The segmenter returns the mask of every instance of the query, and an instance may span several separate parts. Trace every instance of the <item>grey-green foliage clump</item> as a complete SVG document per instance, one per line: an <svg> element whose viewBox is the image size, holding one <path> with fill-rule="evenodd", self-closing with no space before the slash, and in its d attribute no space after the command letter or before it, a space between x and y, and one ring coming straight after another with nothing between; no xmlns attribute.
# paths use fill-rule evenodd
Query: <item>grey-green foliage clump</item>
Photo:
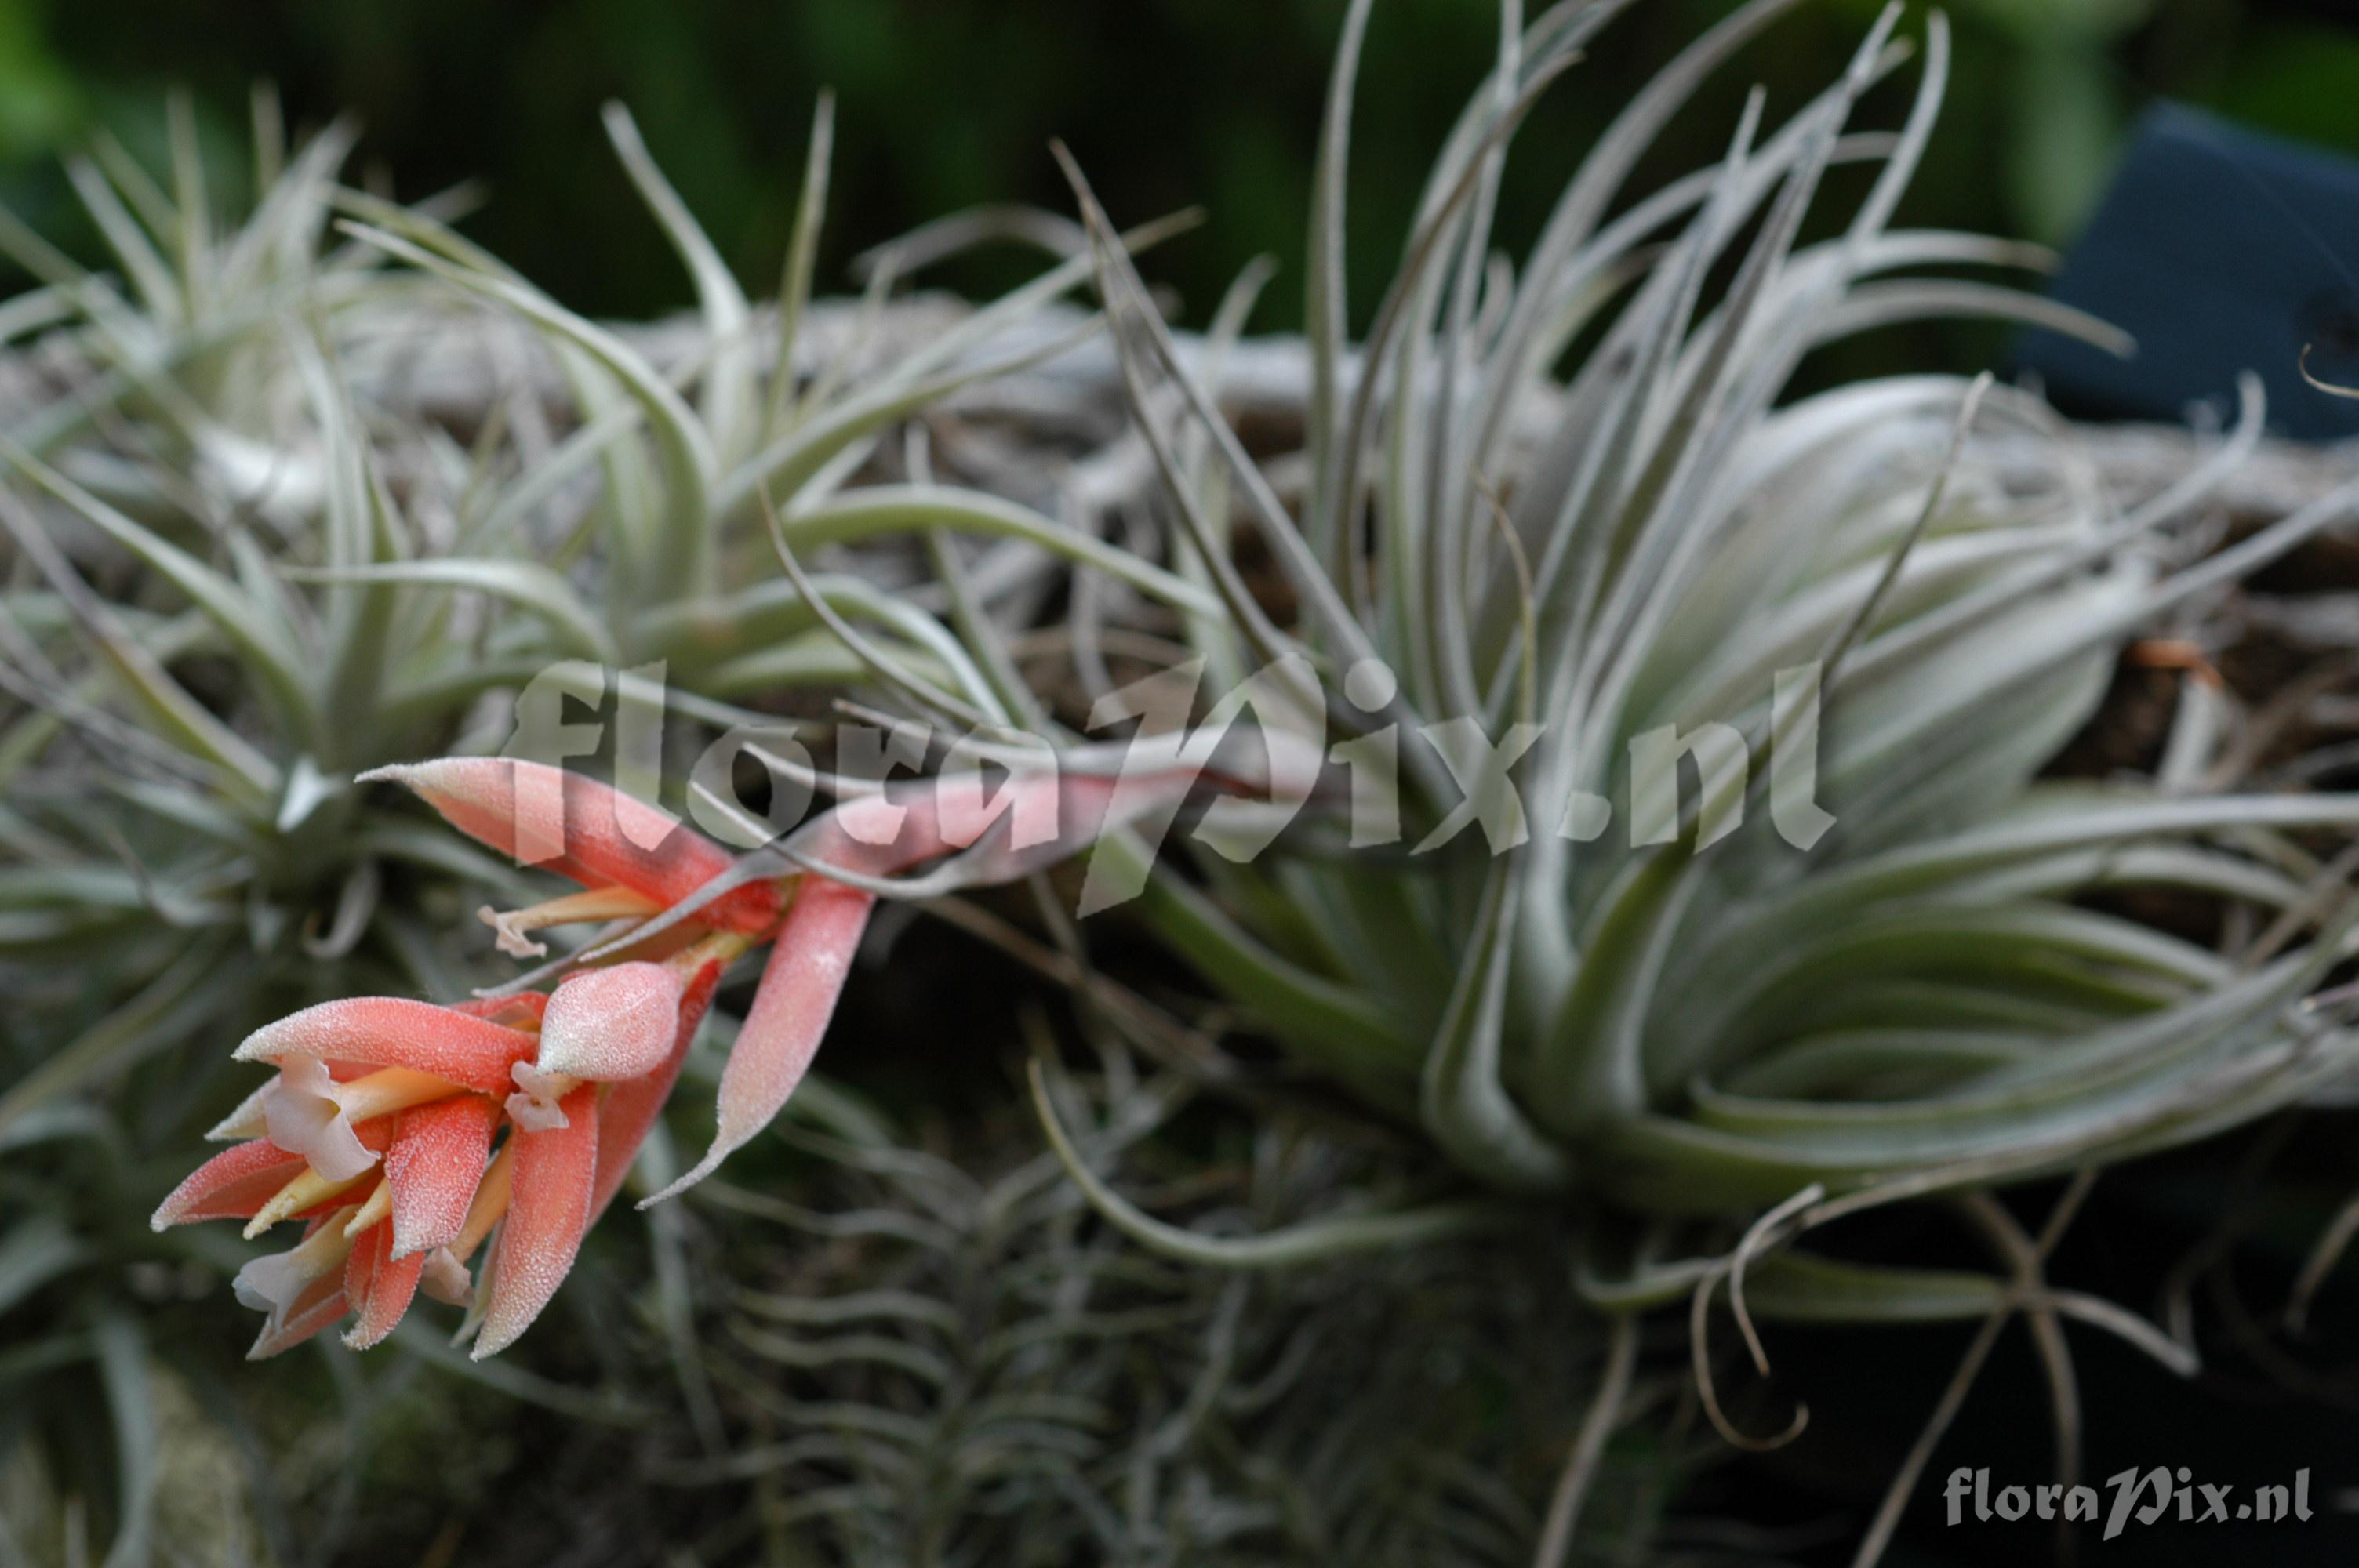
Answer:
<svg viewBox="0 0 2359 1568"><path fill-rule="evenodd" d="M1674 1523L1683 1480L1706 1459L1681 1372L1636 1381L1579 1307L1560 1235L1496 1234L1274 1272L1242 1274L1157 1259L1106 1225L1061 1172L1012 1092L996 1103L879 1110L829 1081L813 1081L752 1187L716 1182L703 1203L590 1247L538 1363L486 1377L421 1334L397 1339L413 1353L379 1363L299 1357L262 1379L187 1354L147 1372L161 1561L408 1563L435 1550L484 1568L649 1560L831 1564L1126 1563L1236 1566L1530 1563L1552 1480L1602 1380L1625 1379L1582 1515L1584 1544L1644 1561ZM1159 1213L1210 1236L1254 1234L1447 1180L1414 1142L1275 1104L1249 1109L1105 1042L1095 1070L1056 1078L1056 1100L1094 1162L1118 1162ZM0 1511L38 1551L60 1541L72 1498L36 1448L0 1468ZM139 1306L153 1334L199 1300L175 1286Z"/></svg>
<svg viewBox="0 0 2359 1568"><path fill-rule="evenodd" d="M1531 1237L1482 1238L1272 1273L1235 1274L1154 1258L1103 1224L1021 1124L995 1114L926 1150L864 1133L789 1134L827 1162L791 1199L725 1186L727 1312L701 1336L730 1435L707 1457L668 1456L654 1474L679 1484L765 1481L770 1527L823 1562L848 1563L1527 1563L1541 1528L1538 1509L1575 1421L1598 1384L1603 1338L1583 1331L1569 1276ZM1409 1146L1208 1103L1180 1077L1139 1070L1117 1052L1101 1076L1060 1083L1067 1119L1103 1127L1086 1141L1092 1159L1124 1159L1165 1211L1212 1234L1261 1230L1332 1208L1342 1195L1397 1188L1425 1162ZM1660 1439L1634 1429L1614 1444L1593 1507L1593 1541L1640 1550L1678 1473Z"/></svg>
<svg viewBox="0 0 2359 1568"><path fill-rule="evenodd" d="M2353 912L2322 848L2359 818L2349 797L2222 795L2217 708L2191 698L2153 777L2071 786L2038 780L2137 630L2281 554L2348 510L2346 495L2192 564L2178 519L2258 431L2252 406L2216 460L2157 503L2117 515L2070 435L2020 390L1930 375L1789 394L1816 344L1931 312L2027 317L2108 341L2099 323L1927 268L2016 264L2019 248L1892 226L1902 189L1931 132L1947 35L1937 19L1916 105L1894 133L1852 124L1858 100L1903 62L1888 17L1845 79L1772 128L1749 109L1723 161L1631 200L1624 191L1655 130L1781 7L1759 0L1651 82L1572 176L1536 243L1512 264L1492 254L1493 197L1516 124L1618 5L1506 6L1496 72L1482 84L1425 191L1402 270L1355 351L1339 271L1356 5L1328 115L1312 223L1310 391L1300 461L1264 472L1214 411L1085 195L1093 246L964 323L884 363L857 350L797 374L826 141L824 114L782 289L770 318L756 313L618 114L610 128L631 177L696 279L696 351L661 369L456 233L433 207L403 208L342 187L344 136L260 136L255 210L216 221L191 145L163 180L110 149L77 176L117 276L86 274L13 226L0 232L44 287L2 317L72 370L11 414L0 520L15 543L1 618L0 953L23 1000L0 1098L0 1436L55 1459L38 1542L99 1540L133 1555L161 1535L157 1496L189 1363L160 1384L144 1335L169 1331L174 1275L128 1265L221 1266L208 1238L153 1242L136 1231L179 1152L226 1096L203 1049L247 1011L374 989L457 994L479 885L508 874L357 791L354 772L386 760L497 744L511 695L551 666L664 665L677 711L727 724L734 703L872 676L897 699L1024 724L1040 716L999 635L1014 604L981 602L956 535L1086 568L1069 631L1078 654L1110 580L1227 680L1301 654L1338 690L1380 664L1391 678L1309 718L1398 742L1406 841L1449 822L1459 791L1419 730L1450 719L1539 730L1508 779L1527 805L1525 831L1496 846L1479 827L1423 855L1204 858L1201 878L1158 877L1143 906L1176 951L1248 1011L1303 1065L1405 1126L1486 1192L1419 1202L1382 1161L1287 1142L1274 1119L1218 1161L1125 1200L1093 1173L1165 1177L1183 1140L1150 1140L1158 1097L1111 1075L1098 1108L1041 1099L1069 1189L1044 1158L985 1185L926 1158L856 1147L845 1207L739 1206L842 1232L796 1262L734 1258L748 1292L711 1346L723 1403L665 1462L681 1481L787 1476L766 1511L851 1560L1513 1561L1564 1541L1533 1509L1593 1391L1609 1432L1630 1397L1567 1332L1567 1278L1616 1313L1741 1281L1756 1314L1889 1321L2071 1314L2126 1334L2176 1366L2187 1354L2104 1303L2048 1289L2036 1248L1986 1211L2012 1277L1840 1264L1785 1245L1807 1227L1870 1204L2070 1170L2201 1135L2272 1108L2350 1066L2354 1039L2334 1006L2305 1006L2351 948ZM1058 517L929 478L914 448L904 483L856 484L896 425L976 380L1055 351L1002 330L1096 275L1150 458L1166 481L1169 549L1121 548ZM527 398L458 430L387 394L403 326L423 309L521 327L553 362L576 418L546 429ZM1668 843L1633 843L1631 744L1665 726L1731 735ZM908 594L848 572L810 580L774 557L888 540L922 544L944 580ZM2228 950L2122 919L2091 894L2159 887L2233 912ZM1782 755L1811 750L1832 825L1804 849L1762 806ZM1649 1511L1610 1506L1612 1464L1568 1466L1557 1494L1587 1532L1629 1530ZM1234 498L1286 592L1256 593L1236 567ZM1830 230L1814 219L1831 170L1864 171L1865 194ZM1199 1261L1263 1266L1239 1281L1140 1257L1114 1230ZM1610 803L1601 838L1560 833L1565 802ZM1773 698L1780 670L1810 669L1818 708Z"/></svg>
<svg viewBox="0 0 2359 1568"><path fill-rule="evenodd" d="M881 434L940 397L1054 350L1090 326L1006 341L1088 272L1077 258L912 346L876 345L858 322L822 355L803 340L831 126L822 104L777 308L756 315L616 109L607 125L624 169L694 275L702 308L690 349L662 370L617 336L566 310L452 230L453 199L401 206L343 182L353 131L335 124L289 151L268 98L257 101L251 202L233 222L183 114L160 176L106 141L71 171L113 263L91 272L1 214L0 246L40 282L0 308L7 361L0 441L0 979L11 1016L0 1037L1 1446L40 1462L38 1494L71 1500L87 1542L133 1561L156 1540L158 1346L205 1310L174 1308L183 1271L234 1270L244 1249L190 1233L154 1238L138 1219L204 1152L198 1136L240 1093L228 1046L261 1022L313 1000L362 993L462 996L486 940L470 913L490 889L529 898L516 872L352 780L377 763L500 746L520 689L546 675L596 701L614 669L662 665L673 712L715 726L759 719L730 699L855 682L860 670L837 632L956 670L957 643L925 611L853 569L814 575L823 615L779 569L756 503L766 493L799 548L844 554L921 537L950 559L968 535L1000 551L1092 554L1094 544L1026 507L944 481L854 488ZM420 340L481 347L467 417L452 418L410 395ZM1038 573L1019 559L984 580L1018 594ZM63 1515L47 1515L27 1549L60 1549ZM868 322L898 276L888 256L875 282ZM208 1347L238 1337L212 1320L190 1336ZM623 703L658 694L649 677L623 681Z"/></svg>
<svg viewBox="0 0 2359 1568"><path fill-rule="evenodd" d="M2093 784L2041 781L2041 769L2092 713L2128 639L2353 513L2347 490L2205 559L2178 520L2250 448L2261 413L2250 394L2235 433L2197 473L2134 514L2117 514L2070 428L2025 390L1940 375L1788 390L1815 345L1927 314L2030 319L2123 349L2110 330L2012 288L1925 269L2022 265L2023 246L1893 223L1934 121L1949 58L1945 27L1930 19L1918 97L1897 132L1856 129L1860 99L1909 57L1886 14L1841 81L1773 126L1756 97L1722 162L1633 197L1624 191L1650 139L1693 89L1786 7L1759 0L1716 27L1647 84L1578 167L1527 253L1494 254L1491 201L1520 115L1621 6L1571 4L1503 19L1499 58L1447 144L1364 341L1347 346L1339 269L1354 57L1371 6L1352 8L1333 82L1312 220L1311 387L1297 495L1282 498L1219 420L1090 202L1107 305L1178 543L1225 604L1184 629L1211 668L1235 676L1299 654L1323 671L1324 719L1398 750L1403 834L1388 851L1203 860L1201 882L1161 877L1147 906L1172 945L1308 1064L1388 1115L1416 1121L1470 1175L1523 1198L1591 1195L1648 1222L1636 1249L1596 1238L1590 1292L1616 1308L1710 1291L1751 1259L1778 1260L1781 1307L1804 1315L1981 1315L1995 1295L1778 1252L1801 1230L1866 1205L2071 1170L2203 1136L2281 1106L2351 1067L2359 1044L2341 1007L2307 1004L2354 946L2354 905L2331 849L2359 820L2350 795L2220 793L2220 705L2190 696L2159 773ZM1450 750L1419 738L1469 719L1486 746L1534 727L1506 778L1527 814L1495 835L1466 823ZM2252 940L2227 951L2107 912L2093 897L2126 888L2246 911ZM1630 784L1642 737L1718 728L1675 816ZM1277 626L1228 565L1232 493L1300 609ZM1774 774L1811 761L1822 820L1770 809ZM1840 168L1864 194L1830 222L1821 187ZM1612 807L1604 832L1568 807L1580 798Z"/></svg>

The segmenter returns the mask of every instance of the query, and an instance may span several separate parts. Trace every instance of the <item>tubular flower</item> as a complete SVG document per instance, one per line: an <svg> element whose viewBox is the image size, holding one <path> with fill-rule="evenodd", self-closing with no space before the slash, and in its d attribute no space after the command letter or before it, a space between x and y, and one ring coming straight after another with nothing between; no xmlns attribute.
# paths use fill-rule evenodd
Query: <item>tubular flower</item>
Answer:
<svg viewBox="0 0 2359 1568"><path fill-rule="evenodd" d="M390 1334L419 1291L473 1309L478 1357L500 1350L538 1314L569 1268L584 1231L637 1152L740 937L719 936L689 946L660 962L631 961L567 978L554 991L445 1007L393 998L357 999L310 1008L252 1034L236 1054L279 1069L214 1135L240 1140L193 1173L155 1212L156 1227L222 1217L244 1219L251 1238L287 1219L307 1222L294 1249L248 1263L234 1282L240 1300L266 1314L253 1356L274 1356L351 1314L346 1343L365 1348ZM490 1242L481 1303L466 1266Z"/></svg>
<svg viewBox="0 0 2359 1568"><path fill-rule="evenodd" d="M849 801L799 832L777 860L746 861L611 787L544 765L505 759L450 759L366 775L406 783L462 832L518 859L563 872L585 891L515 913L484 912L504 951L538 951L524 934L574 921L628 919L647 929L623 931L552 989L446 1005L384 996L323 1002L255 1032L235 1052L277 1072L212 1132L234 1145L192 1173L155 1212L156 1228L201 1219L242 1218L251 1238L285 1220L306 1225L292 1249L249 1262L234 1281L239 1299L266 1314L252 1357L271 1357L351 1316L345 1343L365 1348L392 1332L419 1292L465 1308L477 1359L506 1347L536 1319L569 1272L585 1234L617 1192L669 1096L726 968L766 942L772 948L722 1078L716 1137L704 1159L658 1199L693 1185L769 1122L802 1079L823 1035L885 879L952 855L962 883L1016 878L1148 814L1171 808L1200 780L1252 789L1180 754L1128 775L1016 775L996 813L953 809L933 785ZM1054 824L1016 847L994 824L1027 817Z"/></svg>

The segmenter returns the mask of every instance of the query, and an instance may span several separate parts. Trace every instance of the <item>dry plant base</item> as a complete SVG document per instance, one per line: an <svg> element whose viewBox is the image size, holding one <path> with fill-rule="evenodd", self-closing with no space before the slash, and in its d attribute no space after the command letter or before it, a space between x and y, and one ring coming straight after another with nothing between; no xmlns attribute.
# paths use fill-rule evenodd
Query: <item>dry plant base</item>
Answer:
<svg viewBox="0 0 2359 1568"><path fill-rule="evenodd" d="M668 1457L656 1474L683 1483L764 1473L776 1496L770 1519L831 1563L1527 1563L1544 1528L1539 1508L1603 1370L1608 1336L1572 1295L1562 1236L1500 1236L1274 1272L1230 1273L1155 1258L1103 1221L1042 1154L1030 1123L998 1118L926 1152L790 1137L826 1160L807 1199L726 1188L731 1274L745 1282L701 1336L734 1452ZM1333 1137L1197 1098L1180 1079L1114 1056L1101 1074L1061 1084L1068 1111L1105 1130L1088 1141L1150 1188L1158 1207L1212 1235L1266 1228L1362 1202L1420 1163L1413 1150ZM1680 1462L1661 1437L1619 1433L1605 1457L1585 1540L1638 1551L1677 1484Z"/></svg>

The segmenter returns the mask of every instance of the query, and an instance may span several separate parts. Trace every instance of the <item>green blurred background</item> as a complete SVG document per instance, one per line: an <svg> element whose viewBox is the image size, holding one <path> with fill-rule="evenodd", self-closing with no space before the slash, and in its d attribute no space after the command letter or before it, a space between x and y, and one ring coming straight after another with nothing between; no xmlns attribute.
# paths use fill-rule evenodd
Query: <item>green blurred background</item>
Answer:
<svg viewBox="0 0 2359 1568"><path fill-rule="evenodd" d="M192 89L225 178L235 182L251 84L276 81L297 127L350 110L365 124L363 159L406 198L479 177L490 197L470 231L568 304L602 316L641 316L686 305L689 287L605 148L595 115L609 96L627 102L658 157L752 289L772 291L816 90L832 84L841 100L836 182L821 280L842 289L850 256L924 220L977 201L1017 200L1069 208L1045 143L1070 140L1120 219L1201 202L1215 221L1157 258L1197 319L1245 260L1267 251L1286 268L1257 326L1275 330L1298 318L1302 225L1318 109L1343 0L819 0L658 5L611 0L486 5L451 0L0 0L0 199L48 234L87 237L55 157L103 125L160 163L163 88ZM2346 89L2359 75L2359 28L2347 0L1953 0L1959 60L1943 133L1903 215L1926 222L2064 241L2095 194L2129 113L2156 94L2202 103L2250 124L2359 154L2359 118ZM1351 228L1355 304L1364 313L1387 273L1427 160L1492 49L1496 11L1486 0L1386 0L1376 7L1361 97ZM1639 80L1720 13L1728 0L1638 0L1543 106L1510 174L1501 232L1527 238L1580 150ZM1668 134L1649 175L1690 168L1719 152L1746 82L1764 81L1776 114L1829 80L1875 12L1875 0L1807 0ZM941 280L972 292L1012 280L1030 258L1009 256L962 263ZM1896 115L1908 78L1883 90Z"/></svg>

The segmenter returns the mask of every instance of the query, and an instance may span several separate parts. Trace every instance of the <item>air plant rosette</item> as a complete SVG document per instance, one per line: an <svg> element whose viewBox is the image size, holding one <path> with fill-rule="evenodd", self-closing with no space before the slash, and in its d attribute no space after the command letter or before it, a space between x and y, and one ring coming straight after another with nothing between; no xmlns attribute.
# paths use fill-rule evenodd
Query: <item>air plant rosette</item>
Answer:
<svg viewBox="0 0 2359 1568"><path fill-rule="evenodd" d="M1992 315L2129 348L2104 325L2002 284L1923 275L1929 266L2021 266L2026 247L1891 222L1933 126L1950 53L1941 17L1929 19L1917 100L1896 134L1852 129L1857 102L1907 57L1887 11L1841 81L1771 131L1755 96L1722 163L1623 202L1630 170L1697 84L1786 7L1744 5L1644 87L1583 161L1519 261L1491 251L1501 166L1522 115L1619 6L1571 5L1504 20L1498 64L1457 124L1365 339L1347 346L1340 255L1354 60L1370 5L1351 8L1329 105L1311 220L1310 395L1298 481L1284 496L1218 414L1218 383L1180 352L1072 165L1136 422L1160 471L1174 553L1223 599L1223 614L1186 620L1184 676L1235 698L1248 671L1306 670L1291 708L1398 812L1352 825L1351 844L1157 876L1145 908L1173 947L1313 1075L1423 1132L1506 1214L1533 1202L1585 1206L1577 1271L1590 1303L1613 1316L1687 1300L1706 1408L1730 1441L1754 1446L1714 1398L1707 1328L1723 1290L1758 1371L1770 1369L1755 1322L2088 1321L2190 1373L2195 1347L2117 1307L2048 1285L2042 1265L2098 1168L2245 1124L2348 1075L2359 1052L2351 993L2330 983L2359 949L2347 845L2359 797L2223 792L2221 694L2190 680L2157 772L2090 783L2040 774L2093 713L2129 641L2359 513L2351 485L2211 555L2187 520L2259 437L2256 386L2211 457L2160 496L2119 514L2066 426L2031 394L1983 378L1908 376L1789 393L1807 356L1841 337L1927 316ZM1059 1139L1106 1213L1150 1246L1245 1267L1417 1240L1464 1211L1357 1212L1250 1240L1192 1237L1136 1210ZM2002 1273L1885 1266L1798 1247L1809 1231L1872 1207L1936 1196L1959 1201L2007 1264ZM2239 911L2230 951L2136 922L2103 903L2128 889ZM1233 568L1232 504L1281 573L1294 623L1279 626ZM2078 1173L2039 1239L1984 1195L1993 1186ZM1802 237L1825 174L1846 164L1873 172L1863 200L1827 238ZM1862 1555L1880 1552L1923 1451L1909 1456Z"/></svg>

